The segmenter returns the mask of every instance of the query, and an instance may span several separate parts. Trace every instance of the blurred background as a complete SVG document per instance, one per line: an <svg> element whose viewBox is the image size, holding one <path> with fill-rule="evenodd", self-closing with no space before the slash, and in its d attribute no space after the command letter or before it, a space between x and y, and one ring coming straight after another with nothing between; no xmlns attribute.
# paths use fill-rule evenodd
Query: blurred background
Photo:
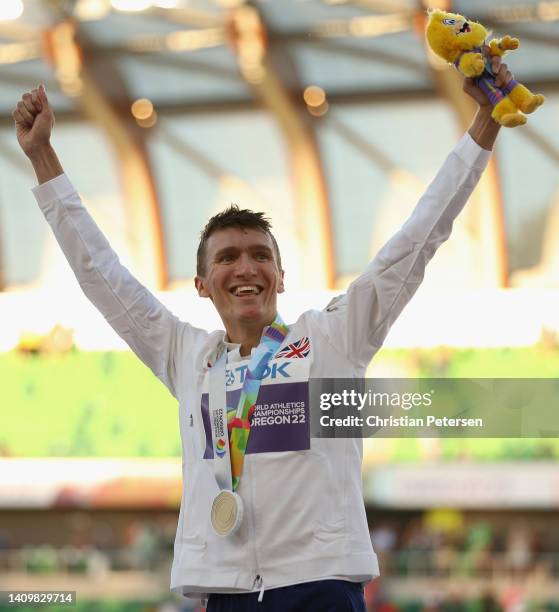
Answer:
<svg viewBox="0 0 559 612"><path fill-rule="evenodd" d="M461 78L426 50L423 37L427 2L408 0L0 0L0 589L77 590L80 610L195 610L197 603L176 601L167 590L181 490L181 463L176 402L143 365L136 360L80 292L31 195L34 177L15 140L10 113L23 92L44 82L58 118L53 140L66 170L124 263L180 317L207 329L221 326L216 313L194 294L195 254L200 230L208 217L232 202L270 214L286 271L287 290L279 304L287 322L308 307L322 308L360 272L385 240L401 225L476 111L461 90ZM559 371L559 2L526 0L438 0L430 5L461 12L493 29L495 35L519 36L522 47L507 60L519 80L548 99L523 127L503 131L488 169L447 242L430 265L424 285L399 320L369 370L370 377L558 377ZM383 577L367 586L368 609L382 612L559 611L559 432L544 431L539 439L392 439L365 441L364 498Z"/></svg>

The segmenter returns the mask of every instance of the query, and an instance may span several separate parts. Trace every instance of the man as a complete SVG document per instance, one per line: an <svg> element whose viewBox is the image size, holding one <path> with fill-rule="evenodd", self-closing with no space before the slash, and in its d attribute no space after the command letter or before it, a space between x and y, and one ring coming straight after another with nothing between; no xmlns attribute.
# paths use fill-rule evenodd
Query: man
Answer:
<svg viewBox="0 0 559 612"><path fill-rule="evenodd" d="M481 105L473 123L449 157L408 220L343 296L332 301L324 311L306 311L294 324L286 326L277 313L276 295L284 290L280 253L267 221L259 214L232 208L211 219L203 233L198 252L196 287L200 296L212 299L227 331L209 333L178 320L126 270L88 214L62 168L49 140L55 119L42 86L23 96L13 114L19 143L33 165L39 184L34 194L85 293L113 327L179 401L183 457L184 489L177 531L171 586L176 593L207 598L210 612L261 610L283 612L364 611L362 585L379 574L377 560L372 548L362 499L360 439L310 439L308 424L308 378L362 378L371 359L383 343L388 330L422 281L425 267L439 245L449 237L453 221L466 202L487 163L499 127L491 118L491 107L470 80L463 88ZM498 57L493 60L499 83L506 84L513 77Z"/></svg>

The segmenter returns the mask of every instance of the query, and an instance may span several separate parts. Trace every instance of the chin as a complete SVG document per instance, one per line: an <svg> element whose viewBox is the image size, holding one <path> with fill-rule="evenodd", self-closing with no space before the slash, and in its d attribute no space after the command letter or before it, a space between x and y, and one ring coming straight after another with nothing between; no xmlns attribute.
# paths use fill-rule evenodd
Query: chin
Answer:
<svg viewBox="0 0 559 612"><path fill-rule="evenodd" d="M247 306L247 307L241 310L237 314L237 316L240 321L253 323L256 321L262 321L262 324L265 325L269 324L275 317L275 313L270 313L256 306L252 307Z"/></svg>
<svg viewBox="0 0 559 612"><path fill-rule="evenodd" d="M237 315L239 320L246 321L253 321L256 319L264 318L264 314L260 308L256 307L246 307L238 311Z"/></svg>

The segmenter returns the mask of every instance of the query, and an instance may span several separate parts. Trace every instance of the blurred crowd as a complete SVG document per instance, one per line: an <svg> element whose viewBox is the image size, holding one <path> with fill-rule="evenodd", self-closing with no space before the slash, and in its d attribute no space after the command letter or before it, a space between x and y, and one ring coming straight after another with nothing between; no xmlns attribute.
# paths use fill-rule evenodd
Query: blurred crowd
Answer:
<svg viewBox="0 0 559 612"><path fill-rule="evenodd" d="M366 594L369 609L378 612L522 612L559 610L551 601L559 601L553 594L554 585L559 583L559 532L544 520L526 520L520 515L499 514L500 520L473 519L457 511L441 510L406 516L395 513L393 519L380 520L371 532L372 541L379 558L382 578L367 585ZM192 604L167 599L166 590L175 534L176 516L164 514L119 521L92 512L68 513L65 526L66 541L57 543L37 542L17 543L0 526L0 572L24 572L29 575L64 574L84 575L99 579L108 574L125 576L124 572L143 572L161 575L161 602L154 608L162 612L176 612L196 609ZM536 599L534 585L538 585Z"/></svg>
<svg viewBox="0 0 559 612"><path fill-rule="evenodd" d="M426 512L402 524L395 521L386 521L377 525L370 534L379 559L383 578L370 584L367 590L369 609L378 612L416 611L427 612L457 612L462 611L483 612L526 612L530 610L559 610L559 594L555 586L559 578L559 533L543 520L536 524L518 516L507 517L506 513L500 513L501 520L467 520L462 513L450 510ZM418 585L422 578L424 588L416 588L415 592L423 591L422 599L398 605L393 601L394 585Z"/></svg>
<svg viewBox="0 0 559 612"><path fill-rule="evenodd" d="M448 511L447 518L442 512L437 520L435 513L415 518L401 526L394 522L384 522L374 527L371 533L373 545L387 574L400 576L419 575L442 576L463 575L488 576L505 573L514 577L535 571L557 577L559 570L557 563L557 552L559 548L559 534L548 532L545 524L536 527L518 519L505 520L498 526L489 521L480 520L464 523L458 517L453 525L450 521L453 511Z"/></svg>
<svg viewBox="0 0 559 612"><path fill-rule="evenodd" d="M0 569L22 568L29 573L44 573L55 572L84 573L98 575L110 571L156 571L172 559L177 517L158 516L153 519L140 518L120 524L109 519L100 517L88 512L77 512L68 515L64 528L65 541L54 543L28 543L21 546L11 542L10 535L0 529Z"/></svg>

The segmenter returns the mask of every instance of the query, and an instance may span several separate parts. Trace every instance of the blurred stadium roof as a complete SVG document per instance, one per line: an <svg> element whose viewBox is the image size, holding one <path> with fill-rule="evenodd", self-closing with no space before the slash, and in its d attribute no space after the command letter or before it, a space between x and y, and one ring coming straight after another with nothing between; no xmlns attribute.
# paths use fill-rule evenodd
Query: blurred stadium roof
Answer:
<svg viewBox="0 0 559 612"><path fill-rule="evenodd" d="M371 254L402 219L415 199L473 115L474 106L462 93L458 75L427 54L423 40L425 5L418 0L15 0L2 0L0 7L0 172L0 290L39 283L51 258L45 224L25 200L33 180L11 133L11 112L22 92L44 82L58 117L56 143L66 167L124 260L151 286L164 289L177 286L194 275L196 236L210 214L232 200L271 214L294 286L333 288L363 268ZM509 33L521 38L521 49L509 59L518 79L548 97L547 104L530 118L528 126L502 134L498 160L482 185L462 234L469 253L457 246L451 259L455 270L441 271L437 278L448 285L507 286L518 269L533 268L526 283L541 286L559 284L549 246L559 185L559 1L438 1L434 5L465 13L491 27L497 37Z"/></svg>

